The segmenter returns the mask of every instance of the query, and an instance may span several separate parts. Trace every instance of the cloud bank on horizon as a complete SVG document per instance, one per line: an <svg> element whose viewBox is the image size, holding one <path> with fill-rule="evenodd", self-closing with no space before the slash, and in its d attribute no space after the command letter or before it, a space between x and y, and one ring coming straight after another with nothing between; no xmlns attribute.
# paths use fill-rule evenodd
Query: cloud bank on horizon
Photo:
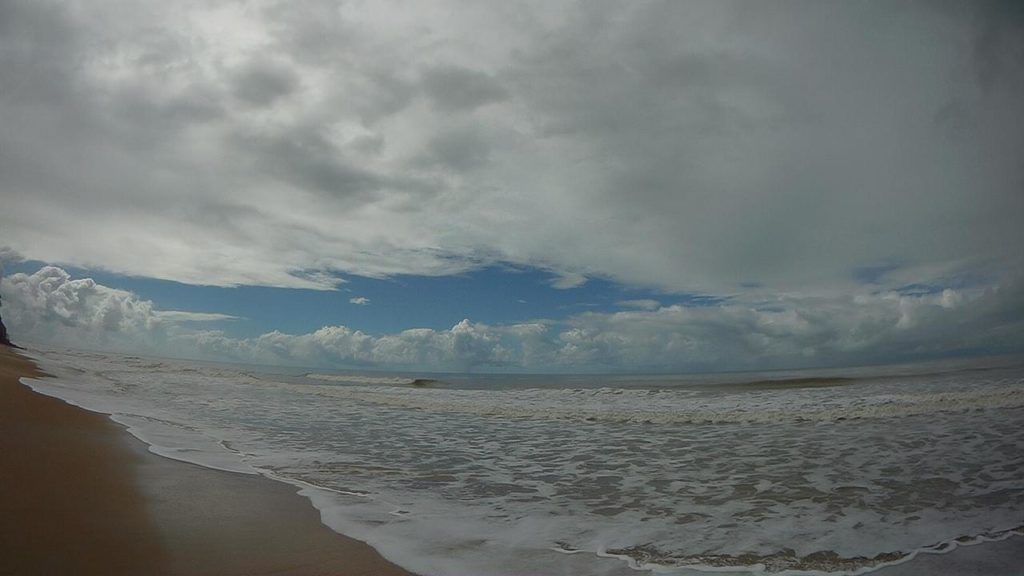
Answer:
<svg viewBox="0 0 1024 576"><path fill-rule="evenodd" d="M710 370L829 365L912 360L974 351L1011 352L1024 348L1024 277L995 287L913 292L887 291L830 297L779 296L770 301L741 301L703 307L637 305L616 313L582 313L563 319L495 326L464 320L446 330L420 328L376 336L345 326L326 326L306 334L267 333L251 338L229 337L223 331L198 329L198 323L232 319L224 315L157 310L153 303L87 279L73 279L61 268L46 266L31 274L17 273L3 279L4 311L12 332L33 341L72 346L269 364L450 370L485 369L583 371Z"/></svg>
<svg viewBox="0 0 1024 576"><path fill-rule="evenodd" d="M682 366L741 355L771 364L812 356L881 358L887 345L928 352L1020 346L1019 299L1024 239L1024 9L1014 2L546 2L515 0L494 5L441 0L423 3L312 1L75 2L0 0L0 242L37 261L200 285L334 289L348 276L452 275L499 263L546 270L554 288L572 290L594 278L671 293L729 296L722 305L696 309L635 299L619 313L583 314L519 325L459 324L449 329L370 336L343 326L301 336L273 335L239 339L193 329L201 317L168 316L130 293L59 276L14 275L4 280L5 320L33 307L50 315L39 325L16 320L37 337L61 341L79 329L94 334L155 334L153 343L195 340L244 356L261 352L366 364ZM105 305L81 310L28 289L45 283Z"/></svg>

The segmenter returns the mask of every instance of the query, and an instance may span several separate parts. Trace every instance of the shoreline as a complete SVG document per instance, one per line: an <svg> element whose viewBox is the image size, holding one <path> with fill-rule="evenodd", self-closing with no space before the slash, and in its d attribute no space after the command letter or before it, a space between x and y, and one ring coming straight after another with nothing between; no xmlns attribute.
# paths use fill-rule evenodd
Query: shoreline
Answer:
<svg viewBox="0 0 1024 576"><path fill-rule="evenodd" d="M225 472L159 456L105 414L92 412L36 392L20 382L20 377L46 377L30 359L5 346L0 348L0 537L7 549L0 559L0 574L162 575L171 576L285 575L290 576L413 576L409 572L389 562L367 544L339 534L321 523L318 511L294 487L264 477Z"/></svg>
<svg viewBox="0 0 1024 576"><path fill-rule="evenodd" d="M302 486L266 471L261 475L214 468L161 454L125 422L104 412L83 408L40 390L34 382L23 384L18 378L47 378L38 366L49 367L43 356L37 365L31 353L0 347L0 543L0 574L36 574L237 575L413 576L380 556L370 545L332 531L321 518L316 499L301 491ZM1015 568L1024 564L1024 525L995 538L991 532L969 541L959 538L944 545L914 550L910 557L854 573L887 576L912 576L923 573L989 576L1017 574ZM49 466L49 472L40 471L56 451L59 459L73 459L71 466ZM680 572L697 576L700 568ZM597 552L602 557L626 558Z"/></svg>

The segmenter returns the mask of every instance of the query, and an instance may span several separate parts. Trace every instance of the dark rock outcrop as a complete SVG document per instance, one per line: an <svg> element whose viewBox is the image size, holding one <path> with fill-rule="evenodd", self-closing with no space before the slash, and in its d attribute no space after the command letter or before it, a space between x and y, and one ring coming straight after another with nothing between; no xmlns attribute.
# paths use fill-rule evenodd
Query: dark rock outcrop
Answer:
<svg viewBox="0 0 1024 576"><path fill-rule="evenodd" d="M12 346L12 344L9 340L7 330L2 321L2 318L0 318L0 344L6 345L8 346Z"/></svg>

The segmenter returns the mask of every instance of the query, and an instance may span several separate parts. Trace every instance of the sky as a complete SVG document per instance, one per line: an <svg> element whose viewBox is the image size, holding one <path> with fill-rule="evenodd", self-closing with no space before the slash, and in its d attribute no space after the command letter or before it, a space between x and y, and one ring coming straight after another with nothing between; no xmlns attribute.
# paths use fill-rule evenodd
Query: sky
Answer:
<svg viewBox="0 0 1024 576"><path fill-rule="evenodd" d="M234 361L381 369L511 371L692 371L834 366L1024 352L1024 5L1016 2L764 1L603 2L209 1L180 2L0 0L0 247L2 315L15 341Z"/></svg>

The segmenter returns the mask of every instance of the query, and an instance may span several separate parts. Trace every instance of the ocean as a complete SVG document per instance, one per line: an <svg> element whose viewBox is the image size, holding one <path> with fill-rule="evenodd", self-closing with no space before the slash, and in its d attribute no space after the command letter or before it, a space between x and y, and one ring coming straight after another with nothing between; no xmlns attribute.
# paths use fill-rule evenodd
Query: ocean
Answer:
<svg viewBox="0 0 1024 576"><path fill-rule="evenodd" d="M35 350L30 353L55 379L25 380L33 389L109 415L159 454L219 469L265 476L297 486L332 529L370 543L389 559L420 574L449 576L694 574L710 571L733 574L862 574L927 555L1024 536L1024 363L1017 359L839 370L674 376L582 375L447 375L321 371L222 364L66 350Z"/></svg>

